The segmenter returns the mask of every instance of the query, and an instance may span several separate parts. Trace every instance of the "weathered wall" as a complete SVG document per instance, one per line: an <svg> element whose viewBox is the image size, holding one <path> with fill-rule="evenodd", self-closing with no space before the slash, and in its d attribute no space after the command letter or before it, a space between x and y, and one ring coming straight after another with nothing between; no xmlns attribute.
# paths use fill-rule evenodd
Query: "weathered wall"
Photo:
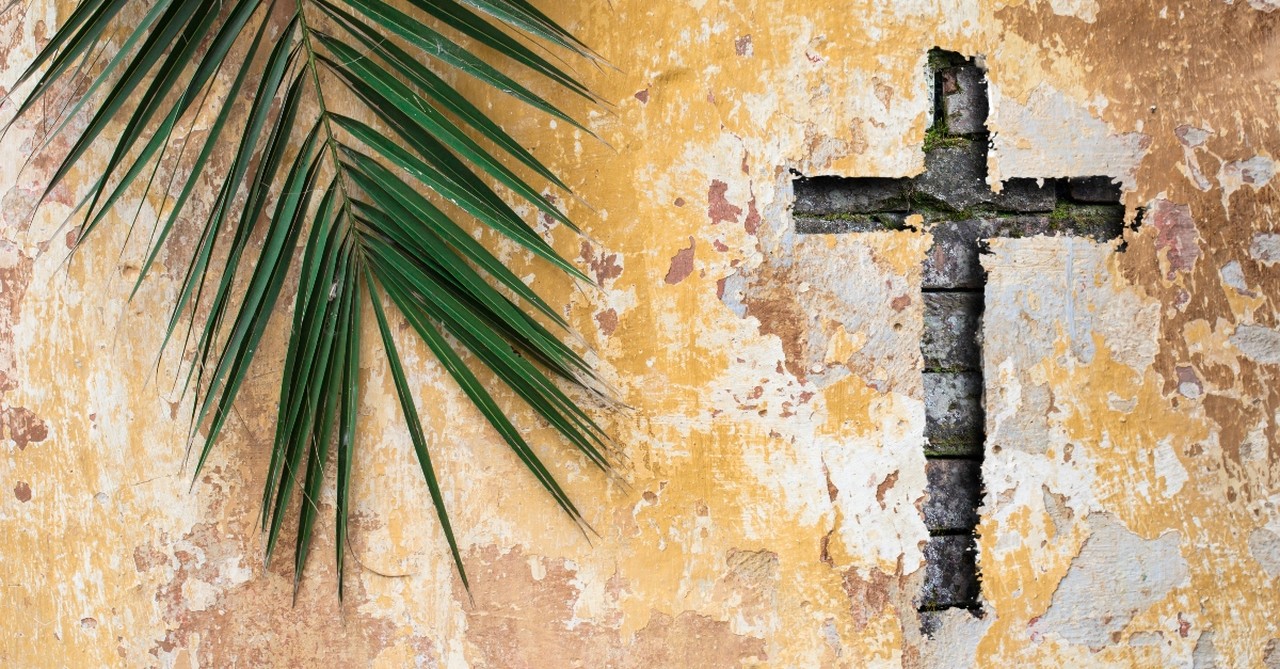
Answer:
<svg viewBox="0 0 1280 669"><path fill-rule="evenodd" d="M68 264L63 220L82 173L32 220L24 215L50 173L47 160L17 172L37 129L27 121L5 136L0 174L0 484L0 665L13 666L421 665L459 667L1280 666L1280 396L1280 245L1273 157L1280 145L1280 7L1272 0L1165 3L1131 1L669 2L544 3L619 69L584 73L615 110L576 109L610 146L498 109L595 207L566 204L593 240L556 239L602 283L601 291L575 290L549 278L537 285L572 314L629 411L603 415L629 458L616 484L595 473L542 431L537 442L601 536L589 544L542 493L420 348L409 355L475 591L470 603L453 574L383 368L370 365L355 485L354 557L345 605L337 605L326 526L295 605L285 559L264 570L254 522L282 332L276 329L227 439L192 492L183 465L183 409L170 389L175 360L150 373L177 277L161 270L132 303L125 301L137 254L119 254L135 206L147 224L158 202L126 202L119 219ZM985 617L952 611L932 640L921 637L912 599L920 586L923 494L920 262L931 241L926 231L799 237L792 232L790 172L899 177L920 171L929 110L924 54L933 45L985 57L992 91L992 178L1117 174L1125 180L1127 205L1151 207L1124 252L1078 240L1034 238L996 242L986 264L987 490L980 539ZM0 56L7 84L70 3L39 2L4 25Z"/></svg>

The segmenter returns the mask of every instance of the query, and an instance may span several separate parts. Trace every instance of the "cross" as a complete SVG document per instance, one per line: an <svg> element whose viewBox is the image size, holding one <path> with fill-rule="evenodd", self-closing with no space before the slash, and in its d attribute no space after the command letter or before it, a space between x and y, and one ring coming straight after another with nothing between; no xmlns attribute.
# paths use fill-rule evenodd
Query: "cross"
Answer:
<svg viewBox="0 0 1280 669"><path fill-rule="evenodd" d="M1081 236L1104 242L1121 236L1124 220L1119 187L1108 176L1054 180L1009 179L998 194L986 186L987 131L985 125L988 110L985 77L979 65L954 53L935 50L928 57L933 77L934 120L925 137L925 172L916 178L884 178L798 177L794 182L797 233L843 233L905 228L910 215L920 215L935 240L923 266L924 331L921 344L926 415L925 446L928 497L922 513L931 538L925 548L925 583L916 603L922 612L956 608L979 611L980 580L975 558L984 434L981 328L985 276L978 258L988 238L1042 235Z"/></svg>

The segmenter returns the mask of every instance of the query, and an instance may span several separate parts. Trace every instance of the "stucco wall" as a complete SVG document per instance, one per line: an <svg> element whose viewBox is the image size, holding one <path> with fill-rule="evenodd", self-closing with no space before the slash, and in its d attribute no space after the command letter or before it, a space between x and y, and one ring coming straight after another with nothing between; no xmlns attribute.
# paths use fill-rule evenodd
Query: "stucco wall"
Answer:
<svg viewBox="0 0 1280 669"><path fill-rule="evenodd" d="M101 151L31 219L26 215L53 167L43 158L19 174L39 119L19 123L0 143L0 621L0 664L7 666L424 666L461 667L1280 666L1280 317L1280 239L1273 157L1280 145L1280 7L1273 0L962 2L599 2L542 3L618 68L582 73L615 108L602 111L564 100L608 146L502 104L493 109L591 204L564 203L592 240L550 234L600 282L601 290L571 288L547 271L535 286L572 316L628 411L599 411L627 456L615 482L599 474L516 410L600 537L589 543L557 510L421 347L405 347L475 593L471 603L454 575L383 366L369 362L356 467L352 563L345 605L337 604L328 519L295 604L286 559L263 571L261 537L254 529L284 330L277 322L239 405L233 429L190 492L182 406L171 390L177 355L151 373L181 266L160 268L132 303L126 299L140 259L127 227L136 207L145 231L160 201L124 202L117 218L68 263L63 218ZM906 176L920 171L929 103L925 52L933 46L984 56L991 88L992 178L1120 175L1128 207L1149 207L1142 227L1124 233L1125 251L1080 240L1033 238L995 242L986 264L987 489L979 544L985 617L952 611L932 639L922 638L912 599L921 584L924 476L919 281L928 232L796 236L791 222L791 168L809 175ZM0 24L0 60L7 85L71 3L39 0Z"/></svg>

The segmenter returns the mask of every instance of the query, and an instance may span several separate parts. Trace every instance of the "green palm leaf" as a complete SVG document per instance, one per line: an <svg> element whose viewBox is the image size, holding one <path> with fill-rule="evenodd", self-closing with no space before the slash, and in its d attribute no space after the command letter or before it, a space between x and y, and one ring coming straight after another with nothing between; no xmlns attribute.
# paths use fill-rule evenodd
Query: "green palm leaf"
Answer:
<svg viewBox="0 0 1280 669"><path fill-rule="evenodd" d="M204 215L166 326L163 346L195 343L196 357L179 382L184 392L195 392L191 432L206 431L194 468L197 476L218 441L291 272L298 278L261 515L268 562L277 546L289 507L296 502L295 590L307 558L329 455L336 452L336 559L340 575L344 564L360 383L362 311L371 307L415 453L462 583L469 582L384 303L394 306L542 487L577 525L587 528L582 514L471 368L479 363L599 468L608 469L608 436L559 383L595 391L592 368L562 339L568 324L553 308L473 236L471 225L485 225L576 280L588 279L523 221L493 183L576 232L577 228L509 160L552 187L568 191L562 180L436 71L450 68L590 134L580 123L472 49L480 46L524 75L597 102L553 50L597 64L599 56L525 0L413 0L400 8L382 0L182 0L82 0L17 81L25 91L14 118L21 118L61 84L89 76L85 94L68 105L53 134L61 133L78 114L88 121L49 180L47 196L95 145L109 147L109 157L80 203L81 244L127 194L150 191L183 121L202 115L215 87L223 85L205 137L169 178L178 195L166 201L149 243L139 285L180 221L187 220L202 176L222 183ZM118 32L124 37L99 73L85 74L101 61L103 43ZM221 148L232 158L222 169L212 158ZM336 99L358 101L355 107L333 107Z"/></svg>

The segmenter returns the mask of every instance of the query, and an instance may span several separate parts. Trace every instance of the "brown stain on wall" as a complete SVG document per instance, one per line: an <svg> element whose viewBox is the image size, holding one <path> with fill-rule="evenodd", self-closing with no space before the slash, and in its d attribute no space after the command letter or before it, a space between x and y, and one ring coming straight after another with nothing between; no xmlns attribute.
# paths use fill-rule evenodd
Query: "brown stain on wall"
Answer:
<svg viewBox="0 0 1280 669"><path fill-rule="evenodd" d="M712 181L707 193L708 205L707 214L712 224L735 221L742 213L742 209L730 203L726 197L728 186L726 182L717 179Z"/></svg>
<svg viewBox="0 0 1280 669"><path fill-rule="evenodd" d="M669 268L665 277L665 282L670 285L677 284L684 280L693 272L696 247L696 241L690 236L689 246L678 251L671 259Z"/></svg>
<svg viewBox="0 0 1280 669"><path fill-rule="evenodd" d="M747 293L743 300L746 315L756 318L760 324L760 334L778 336L784 357L784 365L797 380L804 381L809 374L808 363L811 353L808 343L809 334L813 329L815 319L809 314L793 292L800 282L789 268L764 265L753 279L751 286L758 288Z"/></svg>
<svg viewBox="0 0 1280 669"><path fill-rule="evenodd" d="M49 428L45 421L28 408L10 405L6 396L19 389L14 356L13 328L20 314L24 296L32 279L33 260L11 243L7 243L0 250L0 271L0 440L7 440L22 451L30 444L44 441L49 435ZM14 221L20 215L18 207L10 211L7 225L14 225L18 232L22 231L21 219Z"/></svg>
<svg viewBox="0 0 1280 669"><path fill-rule="evenodd" d="M1254 231L1273 229L1278 200L1275 187L1239 189L1224 198L1222 182L1203 189L1168 167L1184 162L1186 127L1213 128L1193 149L1201 173L1216 178L1225 164L1257 155L1273 156L1280 145L1280 128L1273 113L1260 113L1274 108L1277 76L1275 60L1261 55L1280 50L1277 14L1252 8L1248 3L1210 3L1165 9L1155 3L1108 3L1088 27L1025 6L996 13L1009 32L1059 37L1072 46L1070 59L1078 66L1079 88L1096 92L1110 102L1101 116L1117 129L1140 125L1153 144L1138 176L1139 190L1128 197L1132 205L1154 201L1152 224L1129 236L1130 251L1123 256L1122 273L1165 306L1157 365L1169 393L1177 386L1177 365L1187 363L1219 383L1204 407L1222 430L1234 430L1257 421L1280 406L1273 373L1244 358L1237 358L1239 370L1215 369L1193 351L1183 331L1195 322L1227 327L1247 314L1237 313L1221 284L1219 269L1230 262L1239 262L1247 285L1256 287L1263 300L1248 310L1249 319L1275 328L1280 278L1247 252ZM1274 485L1280 464L1280 450L1272 450L1270 484ZM1147 270L1163 256L1169 273L1159 278ZM1230 35L1226 40L1181 38L1186 30L1205 35ZM1276 444L1276 420L1266 419L1268 443ZM1187 273L1178 281L1171 274L1179 271Z"/></svg>

